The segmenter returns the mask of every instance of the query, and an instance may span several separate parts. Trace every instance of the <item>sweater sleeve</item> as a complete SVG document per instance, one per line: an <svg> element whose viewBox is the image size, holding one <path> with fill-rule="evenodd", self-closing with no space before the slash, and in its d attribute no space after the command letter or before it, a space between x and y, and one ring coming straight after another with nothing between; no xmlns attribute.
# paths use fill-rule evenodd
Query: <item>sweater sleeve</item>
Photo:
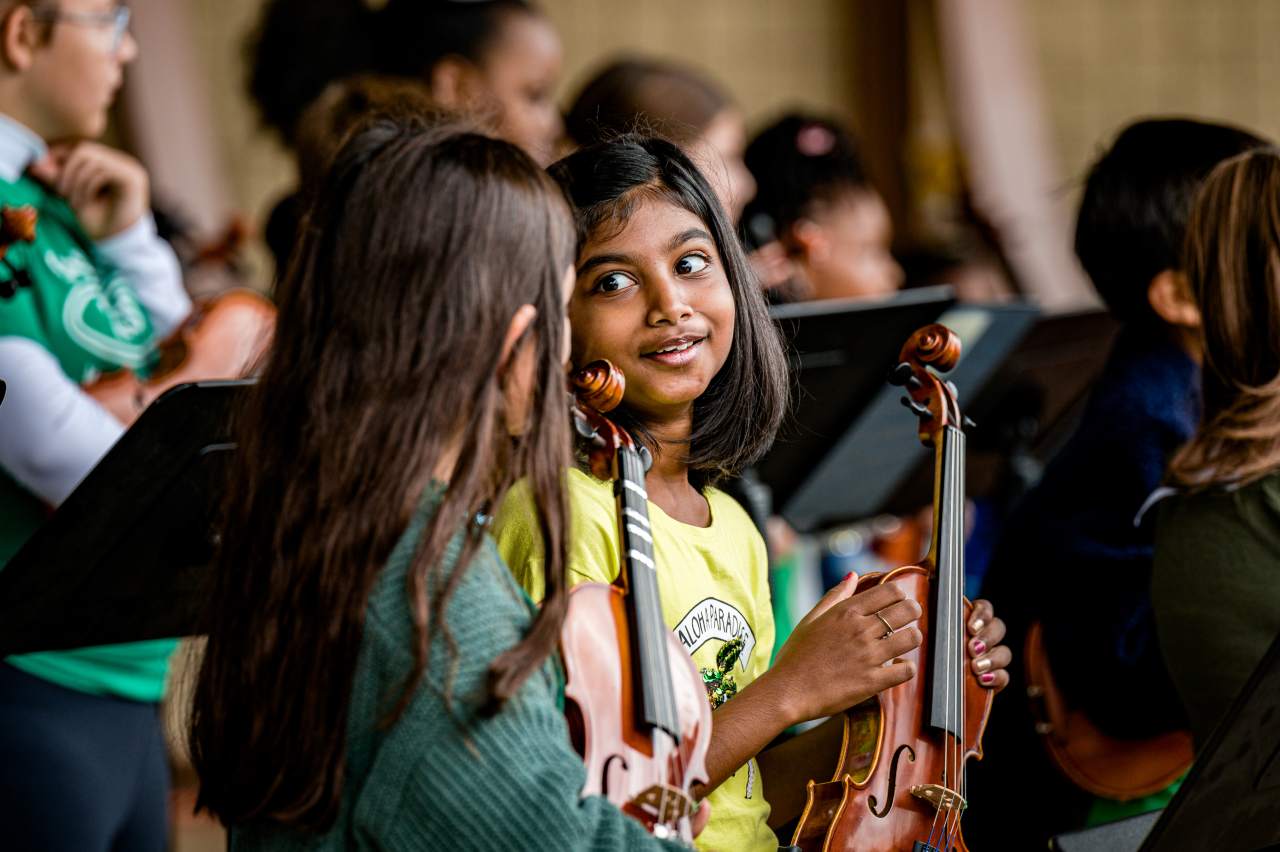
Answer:
<svg viewBox="0 0 1280 852"><path fill-rule="evenodd" d="M586 777L582 760L572 749L567 725L558 700L558 681L548 664L531 674L521 690L494 715L479 713L491 661L520 638L530 614L508 571L490 547L480 551L450 597L445 624L451 641L433 641L428 668L408 707L375 749L352 816L352 839L358 847L390 851L436 848L482 852L537 852L541 850L657 850L682 848L656 839L605 799L579 797ZM383 673L369 695L393 695L400 688L408 661L403 612L390 620L382 615L390 610L377 607L365 631L373 630ZM398 581L389 588L399 594Z"/></svg>
<svg viewBox="0 0 1280 852"><path fill-rule="evenodd" d="M602 797L579 798L586 775L580 758L571 750L565 721L544 681L533 685L496 717L468 729L466 737L441 737L430 757L418 763L397 796L384 807L357 813L356 838L377 838L376 848L389 851L425 849L438 842L442 848L480 852L570 852L574 850L658 850L683 848L649 836L641 826Z"/></svg>

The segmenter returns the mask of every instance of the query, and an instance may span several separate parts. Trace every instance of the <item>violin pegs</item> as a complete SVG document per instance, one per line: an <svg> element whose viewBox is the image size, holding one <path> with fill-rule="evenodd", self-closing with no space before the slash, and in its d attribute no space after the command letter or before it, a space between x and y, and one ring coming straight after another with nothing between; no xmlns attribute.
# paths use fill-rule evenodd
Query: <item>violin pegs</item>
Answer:
<svg viewBox="0 0 1280 852"><path fill-rule="evenodd" d="M898 364L889 371L886 380L889 384L897 386L903 386L914 380L918 383L914 376L914 371L909 363L904 362Z"/></svg>
<svg viewBox="0 0 1280 852"><path fill-rule="evenodd" d="M647 474L653 466L653 457L648 447L637 442L638 446L637 451L642 463L644 472Z"/></svg>
<svg viewBox="0 0 1280 852"><path fill-rule="evenodd" d="M933 414L927 405L913 401L908 397L903 396L900 400L901 404L909 409L918 416L927 420L932 418Z"/></svg>
<svg viewBox="0 0 1280 852"><path fill-rule="evenodd" d="M967 416L963 417L963 426L966 428L975 428L977 425L972 419Z"/></svg>

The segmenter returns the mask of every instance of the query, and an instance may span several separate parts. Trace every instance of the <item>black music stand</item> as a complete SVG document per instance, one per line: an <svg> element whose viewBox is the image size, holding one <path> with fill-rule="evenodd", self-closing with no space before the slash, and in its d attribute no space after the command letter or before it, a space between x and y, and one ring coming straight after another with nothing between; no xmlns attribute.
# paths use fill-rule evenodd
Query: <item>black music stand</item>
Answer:
<svg viewBox="0 0 1280 852"><path fill-rule="evenodd" d="M933 321L944 322L961 336L964 349L959 366L945 377L956 385L962 402L984 386L1029 328L1038 310L1024 303L956 306L935 290L905 291L897 299L856 309L839 307L828 314L810 314L823 322L799 323L788 329L794 348L801 353L798 375L800 391L793 424L757 468L762 479L773 488L777 509L797 531L806 532L885 511L887 503L913 471L929 458L900 402L902 391L884 382L910 332ZM824 302L805 306L816 312L827 306ZM836 359L824 348L839 344ZM931 493L920 504L930 503Z"/></svg>
<svg viewBox="0 0 1280 852"><path fill-rule="evenodd" d="M208 584L205 570L212 554L213 521L225 460L234 446L229 440L228 415L233 403L253 380L203 382L179 386L156 400L0 572L0 658L13 654L184 636L202 632Z"/></svg>
<svg viewBox="0 0 1280 852"><path fill-rule="evenodd" d="M885 378L905 340L914 330L937 320L956 301L949 287L904 291L885 301L838 300L780 305L770 311L788 341L797 390L792 411L771 451L755 466L760 479L771 489L774 508L798 530L807 532L833 520L822 493L831 478L846 484L842 474L835 466L841 458L840 440L885 385Z"/></svg>
<svg viewBox="0 0 1280 852"><path fill-rule="evenodd" d="M968 431L966 493L972 497L996 497L1000 506L1010 506L1039 479L1043 466L1061 447L1075 429L1089 391L1108 358L1119 327L1107 311L1098 309L1040 316L1022 335L1014 351L1004 354L1002 362L976 393L962 386L961 407L978 424ZM927 460L919 463L885 502L886 510L903 515L931 502L933 471Z"/></svg>

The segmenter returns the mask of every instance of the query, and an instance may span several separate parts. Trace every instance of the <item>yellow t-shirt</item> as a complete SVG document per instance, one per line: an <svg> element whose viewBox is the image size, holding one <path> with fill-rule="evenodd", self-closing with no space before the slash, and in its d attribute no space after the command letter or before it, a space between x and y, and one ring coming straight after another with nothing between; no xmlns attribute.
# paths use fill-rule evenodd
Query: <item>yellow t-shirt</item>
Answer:
<svg viewBox="0 0 1280 852"><path fill-rule="evenodd" d="M704 529L673 520L652 502L648 503L664 618L700 668L717 669L716 652L736 636L744 641L743 651L729 676L741 690L766 670L772 655L774 634L765 543L741 506L725 493L709 488L706 493L713 522ZM570 584L614 581L620 566L613 487L575 469L568 476L570 515L568 574ZM710 794L711 822L697 840L698 849L719 852L776 852L778 840L766 824L770 810L754 758ZM544 595L541 540L529 491L523 482L512 489L494 519L493 530L502 557L531 596L538 601Z"/></svg>

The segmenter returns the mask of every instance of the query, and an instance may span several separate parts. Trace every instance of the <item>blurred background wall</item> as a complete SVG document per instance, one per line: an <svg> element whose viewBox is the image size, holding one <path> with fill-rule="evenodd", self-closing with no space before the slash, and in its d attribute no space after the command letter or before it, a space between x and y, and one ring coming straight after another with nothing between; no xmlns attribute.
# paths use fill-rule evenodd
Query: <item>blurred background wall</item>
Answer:
<svg viewBox="0 0 1280 852"><path fill-rule="evenodd" d="M956 92L954 57L947 59L946 3L929 0L544 0L542 5L564 39L566 62L560 97L566 104L589 74L617 52L643 52L676 58L709 71L737 97L753 129L786 107L803 106L849 119L864 142L868 161L903 230L918 228L933 195L953 192L958 173L975 157L955 132L966 100ZM1013 30L1022 34L1032 101L1011 106L1016 116L1030 111L1045 130L1034 192L1052 196L1061 228L1069 219L1077 183L1096 150L1119 125L1141 114L1180 113L1240 123L1272 136L1280 135L1280 110L1272 83L1280 74L1280 3L1263 0L964 0L956 6L983 32L1013 12L1022 19ZM291 163L270 135L261 130L245 92L245 46L261 8L261 0L184 0L191 43L189 59L200 72L230 205L255 223L293 180Z"/></svg>

